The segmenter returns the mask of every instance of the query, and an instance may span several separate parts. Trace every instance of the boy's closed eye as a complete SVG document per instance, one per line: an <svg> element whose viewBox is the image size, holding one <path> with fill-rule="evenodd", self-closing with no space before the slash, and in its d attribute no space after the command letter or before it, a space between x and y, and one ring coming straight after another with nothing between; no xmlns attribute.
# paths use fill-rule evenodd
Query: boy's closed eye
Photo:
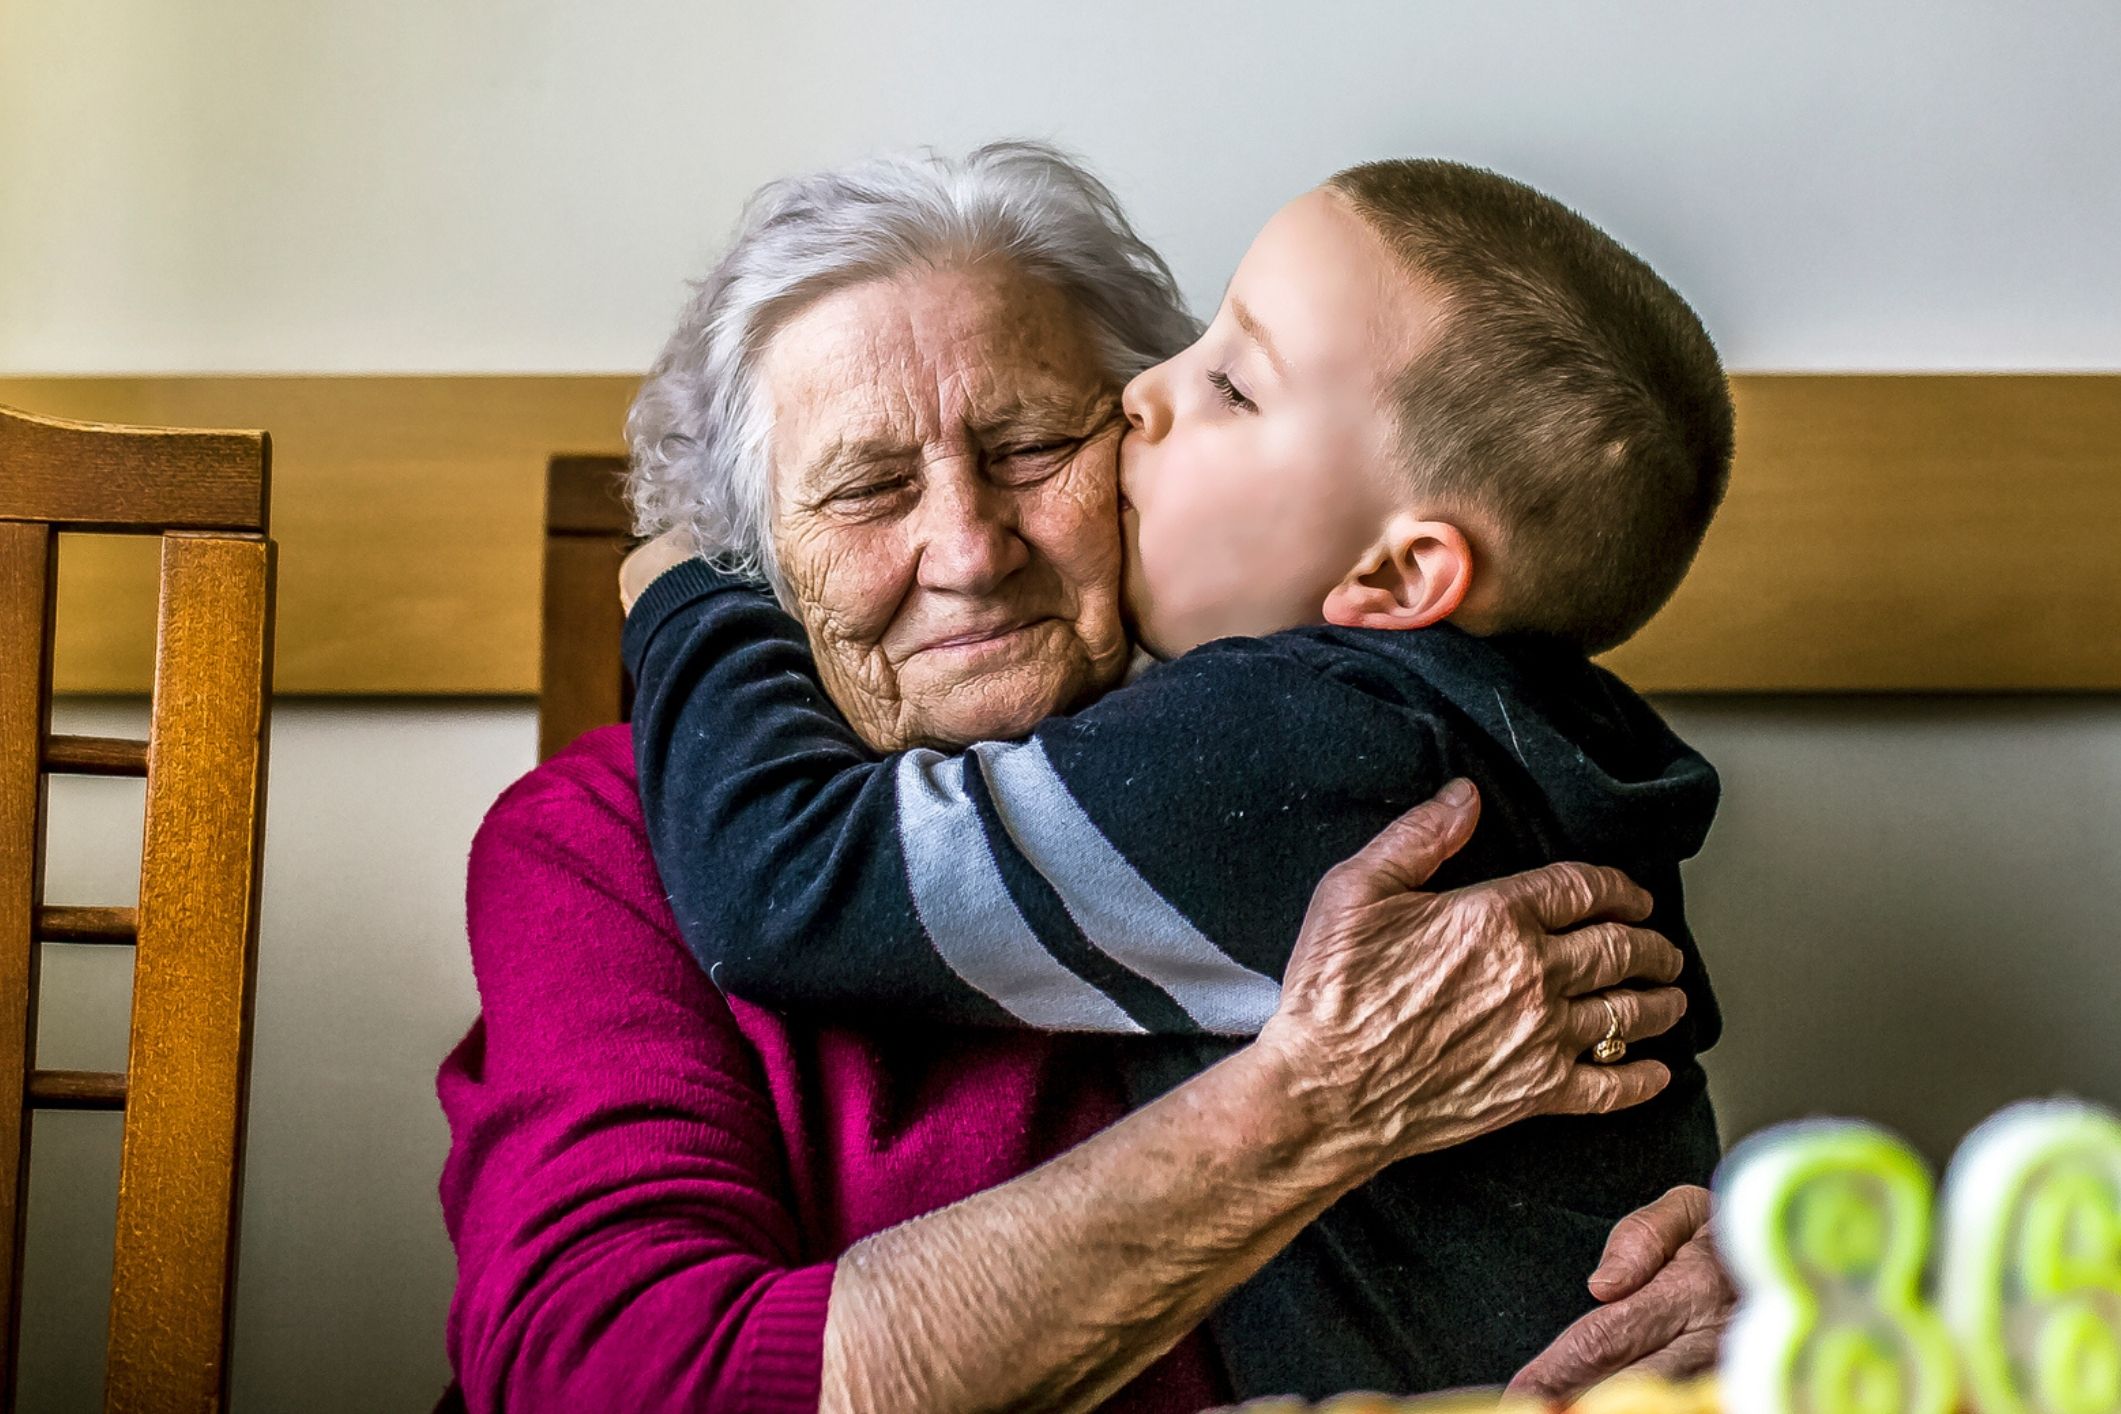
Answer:
<svg viewBox="0 0 2121 1414"><path fill-rule="evenodd" d="M1235 382L1227 372L1220 370L1210 370L1207 375L1208 381L1225 404L1235 411L1254 412L1258 410L1257 404Z"/></svg>

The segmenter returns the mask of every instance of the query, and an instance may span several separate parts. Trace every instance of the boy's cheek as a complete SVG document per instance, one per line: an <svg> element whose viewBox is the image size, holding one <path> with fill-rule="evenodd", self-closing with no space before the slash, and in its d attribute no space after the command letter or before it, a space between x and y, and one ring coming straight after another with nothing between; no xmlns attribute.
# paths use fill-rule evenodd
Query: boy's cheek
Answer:
<svg viewBox="0 0 2121 1414"><path fill-rule="evenodd" d="M1176 657L1205 640L1198 630L1206 595L1201 573L1186 543L1153 544L1145 540L1142 555L1130 561L1126 578L1127 600L1138 639L1159 658Z"/></svg>

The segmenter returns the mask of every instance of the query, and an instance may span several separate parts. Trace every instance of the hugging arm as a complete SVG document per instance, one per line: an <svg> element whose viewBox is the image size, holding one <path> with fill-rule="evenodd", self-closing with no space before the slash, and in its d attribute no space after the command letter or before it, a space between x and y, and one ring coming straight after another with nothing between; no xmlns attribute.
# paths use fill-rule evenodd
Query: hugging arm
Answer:
<svg viewBox="0 0 2121 1414"><path fill-rule="evenodd" d="M652 902L658 891L622 779L588 778L577 755L546 764L496 806L473 847L467 911L483 1019L445 1066L438 1087L453 1139L441 1197L459 1262L447 1344L471 1410L1089 1409L1149 1364L1328 1203L1387 1164L1541 1113L1598 1113L1646 1100L1667 1078L1653 1061L1594 1068L1576 1057L1604 1020L1599 1007L1566 994L1678 969L1677 951L1644 931L1570 930L1587 916L1642 916L1647 901L1612 871L1549 869L1445 895L1416 892L1436 862L1464 843L1477 811L1431 805L1413 813L1321 884L1292 959L1290 998L1253 1045L1039 1169L826 1255L809 1251L788 1188L785 1156L757 1059ZM1677 992L1627 991L1631 1025L1655 1031L1678 1014Z"/></svg>
<svg viewBox="0 0 2121 1414"><path fill-rule="evenodd" d="M823 1408L1082 1409L1096 1405L1350 1189L1397 1160L1452 1146L1537 1113L1605 1113L1652 1097L1669 1077L1654 1060L1600 1068L1578 1058L1602 1010L1569 989L1605 986L1629 974L1676 975L1680 955L1660 938L1630 929L1594 938L1565 930L1588 912L1642 916L1648 900L1619 874L1561 866L1442 895L1417 892L1442 859L1462 845L1477 816L1469 789L1460 805L1432 801L1395 821L1318 885L1291 957L1289 994L1254 1042L1031 1175L861 1243L839 1264L825 1340ZM1662 1030L1684 1006L1673 987L1629 993L1630 1029ZM905 1329L949 1329L949 1344L905 1341Z"/></svg>
<svg viewBox="0 0 2121 1414"><path fill-rule="evenodd" d="M661 576L644 593L626 621L625 654L638 686L633 720L644 804L657 860L687 938L720 986L748 999L788 1009L873 1015L878 1007L927 1018L1054 1030L1253 1035L1272 1012L1303 902L1320 877L1394 816L1442 783L1443 772L1421 739L1378 707L1368 740L1317 742L1311 724L1364 703L1262 640L1213 646L1151 672L1075 715L1048 719L1023 743L982 743L954 756L921 749L880 757L865 747L824 693L801 627L753 586L694 559Z"/></svg>

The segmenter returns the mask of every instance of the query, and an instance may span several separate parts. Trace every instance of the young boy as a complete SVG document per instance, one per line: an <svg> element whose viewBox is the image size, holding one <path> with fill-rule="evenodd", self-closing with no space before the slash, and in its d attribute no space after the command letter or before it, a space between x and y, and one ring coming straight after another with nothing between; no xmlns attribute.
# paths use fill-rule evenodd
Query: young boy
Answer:
<svg viewBox="0 0 2121 1414"><path fill-rule="evenodd" d="M1639 260L1559 204L1494 174L1443 162L1383 162L1345 171L1278 213L1251 248L1202 339L1128 385L1121 476L1127 603L1140 645L1165 662L1072 717L1048 719L1025 742L876 758L827 706L800 627L748 583L691 560L650 584L625 627L644 803L657 858L689 944L728 992L789 1010L1130 1033L1122 1069L1138 1102L1211 1063L1270 1015L1302 912L1321 874L1454 775L1481 787L1483 823L1437 889L1572 858L1624 868L1658 900L1650 922L1686 953L1687 1019L1630 1054L1665 1061L1673 1082L1654 1102L1610 1117L1543 1119L1396 1166L1341 1202L1217 1310L1212 1330L1238 1393L1420 1390L1503 1380L1590 1303L1582 1287L1613 1221L1677 1183L1707 1181L1718 1146L1696 1053L1714 1041L1720 1018L1681 914L1678 863L1699 849L1718 798L1716 774L1622 684L1587 661L1644 624L1678 584L1722 495L1731 449L1731 407L1713 346L1686 304Z"/></svg>

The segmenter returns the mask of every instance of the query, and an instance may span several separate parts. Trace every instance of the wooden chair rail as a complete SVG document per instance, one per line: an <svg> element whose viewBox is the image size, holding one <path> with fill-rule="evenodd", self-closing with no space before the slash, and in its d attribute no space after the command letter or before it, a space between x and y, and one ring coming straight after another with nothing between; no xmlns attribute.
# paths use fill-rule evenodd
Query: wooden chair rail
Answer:
<svg viewBox="0 0 2121 1414"><path fill-rule="evenodd" d="M127 1078L121 1073L57 1070L32 1070L29 1076L27 1091L29 1105L38 1109L85 1111L118 1111L126 1108Z"/></svg>
<svg viewBox="0 0 2121 1414"><path fill-rule="evenodd" d="M0 418L0 520L42 522L60 529L159 534L173 528L262 532L267 528L268 482L260 471L268 457L266 433L133 427L73 421L0 409L11 415Z"/></svg>
<svg viewBox="0 0 2121 1414"><path fill-rule="evenodd" d="M77 775L145 778L148 770L147 742L105 737L54 735L49 738L44 753L45 768L50 772Z"/></svg>
<svg viewBox="0 0 2121 1414"><path fill-rule="evenodd" d="M135 945L138 934L138 910L126 907L42 906L36 912L34 930L37 937L46 942Z"/></svg>

